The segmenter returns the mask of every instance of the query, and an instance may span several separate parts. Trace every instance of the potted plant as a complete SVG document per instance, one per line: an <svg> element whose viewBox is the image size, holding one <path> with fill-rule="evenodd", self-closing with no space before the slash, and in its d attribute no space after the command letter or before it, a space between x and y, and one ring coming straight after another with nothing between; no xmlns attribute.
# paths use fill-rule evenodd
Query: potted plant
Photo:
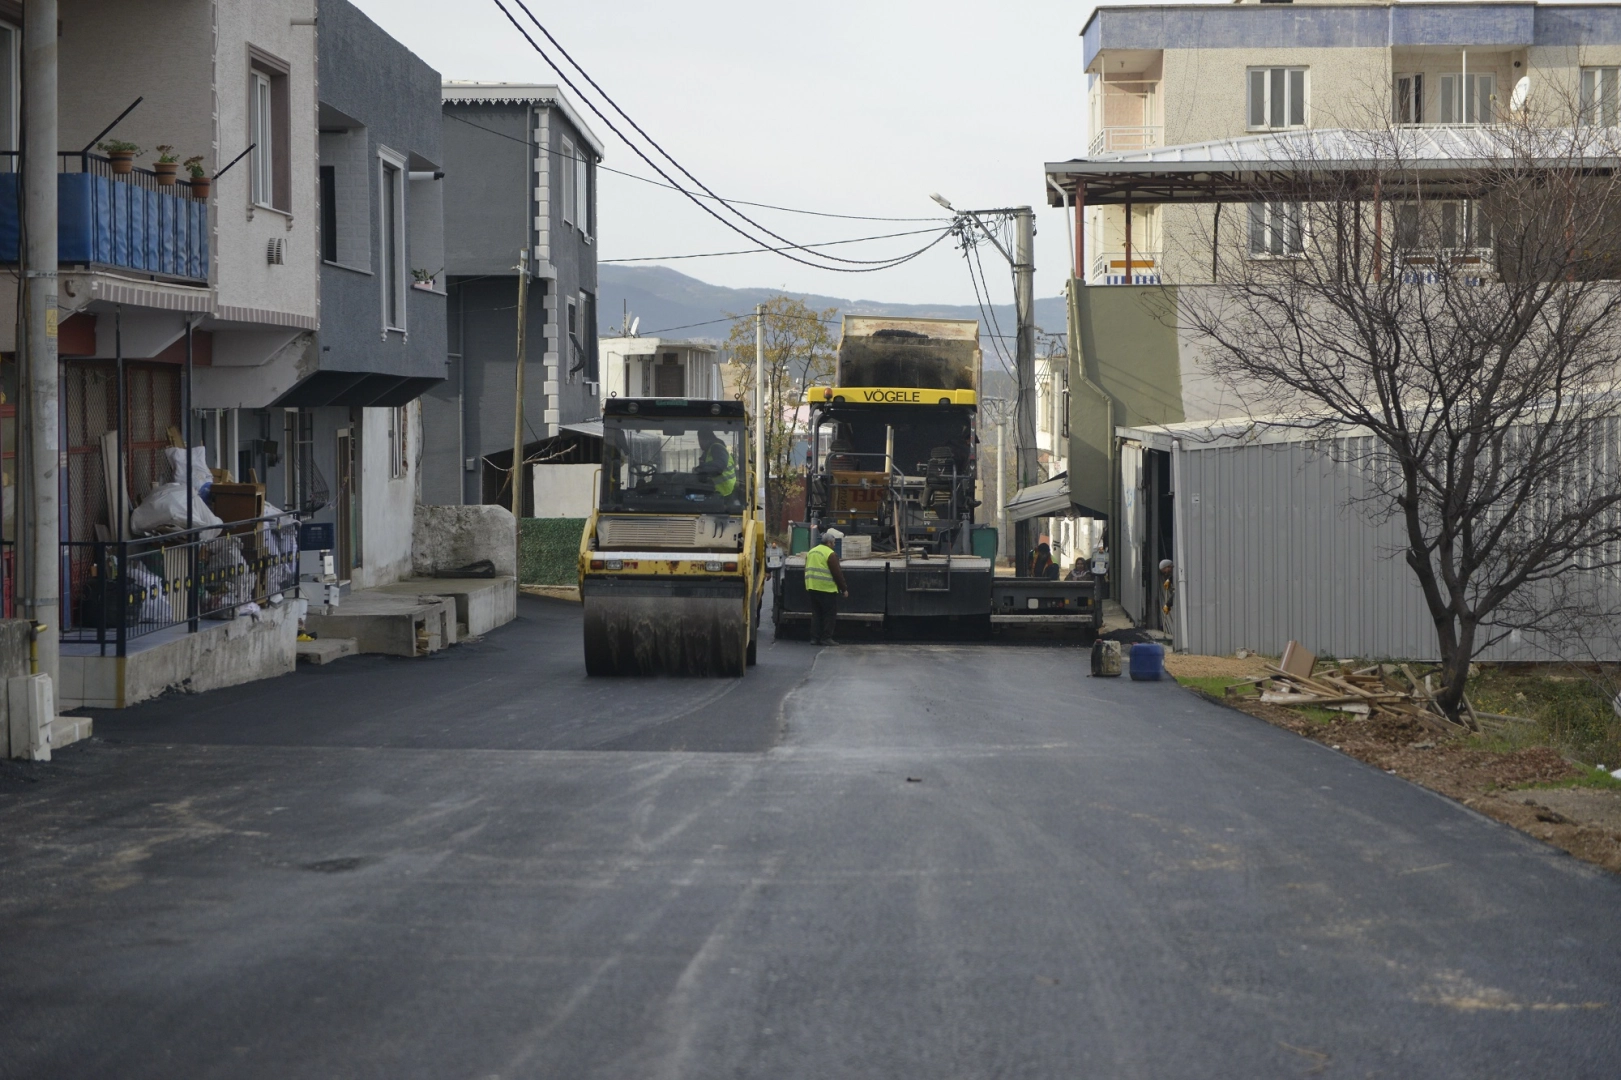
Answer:
<svg viewBox="0 0 1621 1080"><path fill-rule="evenodd" d="M144 152L137 144L120 140L109 140L97 144L97 148L104 152L110 160L111 172L115 175L129 175L133 170L133 159Z"/></svg>
<svg viewBox="0 0 1621 1080"><path fill-rule="evenodd" d="M176 181L176 177L179 166L179 160L172 145L160 144L155 147L159 155L154 165L154 172L156 176L156 182L161 185L173 185Z"/></svg>
<svg viewBox="0 0 1621 1080"><path fill-rule="evenodd" d="M191 177L190 184L192 196L197 199L206 200L210 194L211 179L205 175L202 155L197 155L187 159L182 163Z"/></svg>
<svg viewBox="0 0 1621 1080"><path fill-rule="evenodd" d="M413 268L411 272L414 279L412 287L424 291L435 291L437 274L418 268Z"/></svg>

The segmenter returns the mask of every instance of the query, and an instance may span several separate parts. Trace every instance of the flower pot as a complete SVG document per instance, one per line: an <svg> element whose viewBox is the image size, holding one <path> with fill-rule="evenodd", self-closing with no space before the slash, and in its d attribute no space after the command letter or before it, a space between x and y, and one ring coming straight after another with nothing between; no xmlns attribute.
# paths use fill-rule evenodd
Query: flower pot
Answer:
<svg viewBox="0 0 1621 1080"><path fill-rule="evenodd" d="M178 162L159 162L154 163L153 168L156 178L156 182L161 185L172 185L176 183L178 167Z"/></svg>
<svg viewBox="0 0 1621 1080"><path fill-rule="evenodd" d="M111 172L115 175L128 175L132 173L134 155L133 151L110 151L108 155L111 167Z"/></svg>
<svg viewBox="0 0 1621 1080"><path fill-rule="evenodd" d="M199 200L205 200L209 197L212 179L205 177L198 177L190 181L191 196Z"/></svg>

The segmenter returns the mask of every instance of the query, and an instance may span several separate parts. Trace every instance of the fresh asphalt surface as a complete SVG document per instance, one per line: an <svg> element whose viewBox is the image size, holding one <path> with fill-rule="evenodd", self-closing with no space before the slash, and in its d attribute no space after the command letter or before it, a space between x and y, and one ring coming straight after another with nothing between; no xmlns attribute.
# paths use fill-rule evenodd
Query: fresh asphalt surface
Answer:
<svg viewBox="0 0 1621 1080"><path fill-rule="evenodd" d="M1621 1075L1621 882L1441 798L1170 685L1087 678L1083 651L1040 647L769 644L745 681L588 681L581 667L577 608L524 598L518 623L428 660L357 658L251 686L98 715L96 742L64 750L53 764L0 767L0 1077L752 1078L1605 1077Z"/></svg>

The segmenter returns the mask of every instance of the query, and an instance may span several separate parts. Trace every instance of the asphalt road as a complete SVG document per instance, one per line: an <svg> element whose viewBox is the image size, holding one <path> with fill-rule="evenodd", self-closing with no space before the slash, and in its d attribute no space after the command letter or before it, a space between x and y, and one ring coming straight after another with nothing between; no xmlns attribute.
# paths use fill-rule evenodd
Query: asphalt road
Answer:
<svg viewBox="0 0 1621 1080"><path fill-rule="evenodd" d="M580 666L577 609L526 598L516 625L428 660L355 659L237 690L170 699L98 718L98 739L47 764L0 767L0 1077L753 1078L1614 1077L1621 1073L1621 882L1396 778L1165 684L1089 679L1079 650L996 646L769 646L746 681L587 681Z"/></svg>

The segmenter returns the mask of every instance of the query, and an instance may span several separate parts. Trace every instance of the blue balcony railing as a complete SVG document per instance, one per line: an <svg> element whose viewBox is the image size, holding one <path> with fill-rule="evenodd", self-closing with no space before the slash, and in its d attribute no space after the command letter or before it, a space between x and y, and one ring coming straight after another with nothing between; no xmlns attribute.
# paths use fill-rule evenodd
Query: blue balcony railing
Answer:
<svg viewBox="0 0 1621 1080"><path fill-rule="evenodd" d="M60 264L111 268L189 282L206 283L209 275L209 233L206 201L192 198L190 185L185 180L165 185L148 169L115 176L109 160L93 154L63 154L58 179L59 221L58 233ZM15 154L0 156L0 207L0 264L18 263L20 236L18 186L21 175L15 171Z"/></svg>

